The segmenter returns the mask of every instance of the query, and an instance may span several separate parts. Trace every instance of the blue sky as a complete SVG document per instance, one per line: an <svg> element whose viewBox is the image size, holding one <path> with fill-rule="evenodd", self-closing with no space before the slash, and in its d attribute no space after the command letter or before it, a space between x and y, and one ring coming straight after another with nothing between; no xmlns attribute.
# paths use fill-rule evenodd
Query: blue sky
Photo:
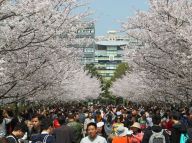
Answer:
<svg viewBox="0 0 192 143"><path fill-rule="evenodd" d="M134 15L136 11L137 10L145 10L145 12L148 8L148 1L146 0L92 0L92 2L90 4L91 9L96 13L92 16L95 20L96 18L95 28L96 26L96 36L106 35L106 32L109 30L120 30L120 21L126 21L126 17L127 18Z"/></svg>

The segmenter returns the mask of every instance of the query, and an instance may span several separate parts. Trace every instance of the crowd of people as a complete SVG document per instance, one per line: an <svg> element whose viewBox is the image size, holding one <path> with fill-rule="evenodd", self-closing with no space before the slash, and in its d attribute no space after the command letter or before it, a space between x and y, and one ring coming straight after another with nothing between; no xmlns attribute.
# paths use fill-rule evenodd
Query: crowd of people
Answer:
<svg viewBox="0 0 192 143"><path fill-rule="evenodd" d="M192 143L192 108L183 107L175 109L173 108L167 108L155 106L147 106L145 107L141 106L137 107L133 106L96 105L91 105L87 106L78 104L79 105L68 105L58 104L56 105L46 107L44 106L36 108L36 107L26 109L16 114L12 109L7 107L1 110L0 111L0 142L3 143Z"/></svg>

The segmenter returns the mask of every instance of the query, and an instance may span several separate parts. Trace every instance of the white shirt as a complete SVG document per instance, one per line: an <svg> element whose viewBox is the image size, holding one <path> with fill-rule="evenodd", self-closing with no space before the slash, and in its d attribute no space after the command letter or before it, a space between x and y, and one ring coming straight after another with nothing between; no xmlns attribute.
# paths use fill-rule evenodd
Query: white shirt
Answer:
<svg viewBox="0 0 192 143"><path fill-rule="evenodd" d="M90 140L89 136L83 138L80 143L107 143L106 139L105 138L98 135L97 136L94 140Z"/></svg>
<svg viewBox="0 0 192 143"><path fill-rule="evenodd" d="M152 118L150 117L148 117L146 118L148 126L152 127L153 125Z"/></svg>

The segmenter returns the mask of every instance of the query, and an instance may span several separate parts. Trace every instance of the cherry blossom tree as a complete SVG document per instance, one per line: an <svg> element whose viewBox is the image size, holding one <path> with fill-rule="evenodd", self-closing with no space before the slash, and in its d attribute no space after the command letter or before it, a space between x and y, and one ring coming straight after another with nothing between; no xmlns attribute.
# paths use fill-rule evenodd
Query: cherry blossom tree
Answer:
<svg viewBox="0 0 192 143"><path fill-rule="evenodd" d="M69 100L79 100L94 99L98 98L100 93L101 93L100 82L96 77L91 77L86 71L85 73L83 69L80 70L82 71L77 72L72 80L73 81L69 83L64 90L66 90L67 96ZM60 97L64 99L66 97Z"/></svg>
<svg viewBox="0 0 192 143"><path fill-rule="evenodd" d="M73 70L73 76L71 76L68 78L63 78L61 84L60 84L57 86L53 86L48 90L39 92L36 96L31 97L31 100L35 101L38 100L43 100L49 98L51 99L49 100L64 101L77 101L91 99L96 99L99 95L101 93L100 82L97 78L93 77L92 77L79 66L79 68ZM80 67L80 71L79 69Z"/></svg>
<svg viewBox="0 0 192 143"><path fill-rule="evenodd" d="M149 100L150 97L148 93L150 91L147 91L148 87L144 81L143 78L145 78L145 73L142 73L138 71L131 72L127 73L124 77L117 79L113 84L110 90L114 95L120 97L118 96L123 97L130 101L137 101L137 102L141 101L145 101Z"/></svg>
<svg viewBox="0 0 192 143"><path fill-rule="evenodd" d="M192 2L188 0L177 1L173 0L149 0L149 10L146 12L139 12L122 25L127 34L132 37L144 44L140 45L136 45L132 48L136 48L133 60L137 65L137 69L146 73L145 81L150 88L145 90L154 90L151 93L159 99L169 100L173 100L184 102L188 104L191 98L192 90L191 86L192 84L192 71L191 73L192 65L192 46L192 18L191 14L192 10Z"/></svg>
<svg viewBox="0 0 192 143"><path fill-rule="evenodd" d="M73 78L73 71L80 69L79 66L78 61L81 54L80 50L74 47L74 42L77 46L78 40L76 37L78 29L85 27L87 23L82 22L90 13L86 10L81 12L77 12L78 8L87 5L83 1L75 0L24 0L18 0L14 1L6 0L0 0L0 58L5 62L3 76L7 77L0 81L0 99L9 100L7 101L14 102L36 95L40 92L49 90L55 86L59 86L63 80Z"/></svg>

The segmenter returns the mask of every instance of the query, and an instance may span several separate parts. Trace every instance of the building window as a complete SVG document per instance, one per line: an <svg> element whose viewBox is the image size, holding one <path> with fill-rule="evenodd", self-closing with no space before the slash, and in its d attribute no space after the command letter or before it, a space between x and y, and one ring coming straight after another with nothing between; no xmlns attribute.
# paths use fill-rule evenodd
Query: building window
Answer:
<svg viewBox="0 0 192 143"><path fill-rule="evenodd" d="M114 61L114 56L112 55L109 56L109 61Z"/></svg>
<svg viewBox="0 0 192 143"><path fill-rule="evenodd" d="M99 50L107 50L107 47L105 46L100 45L96 48Z"/></svg>
<svg viewBox="0 0 192 143"><path fill-rule="evenodd" d="M85 47L84 52L94 52L94 49L92 48L86 48Z"/></svg>
<svg viewBox="0 0 192 143"><path fill-rule="evenodd" d="M117 47L115 46L108 46L107 49L109 51L117 51Z"/></svg>

